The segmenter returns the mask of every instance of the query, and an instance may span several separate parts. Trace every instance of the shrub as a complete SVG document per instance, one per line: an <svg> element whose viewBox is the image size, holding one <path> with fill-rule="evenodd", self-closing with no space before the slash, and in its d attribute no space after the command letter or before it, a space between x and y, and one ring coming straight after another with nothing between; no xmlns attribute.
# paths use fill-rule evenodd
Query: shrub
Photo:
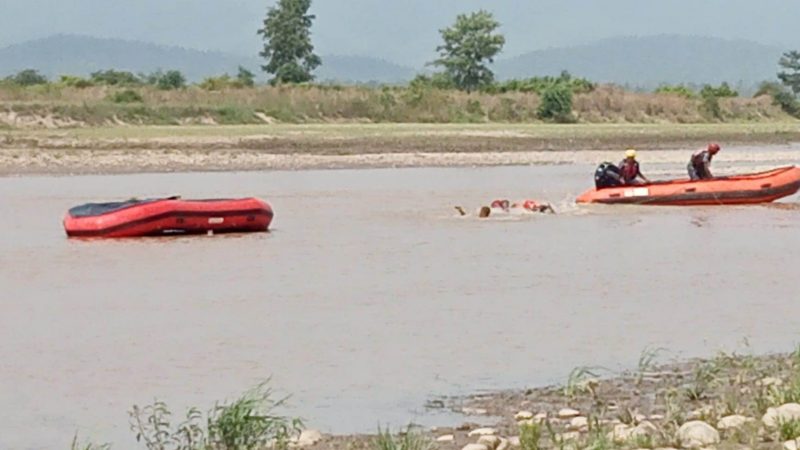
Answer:
<svg viewBox="0 0 800 450"><path fill-rule="evenodd" d="M705 92L702 96L702 103L701 108L704 113L713 118L718 119L722 119L722 113L721 108L719 104L718 97L709 91L710 92Z"/></svg>
<svg viewBox="0 0 800 450"><path fill-rule="evenodd" d="M139 93L135 91L130 89L126 89L126 90L114 92L110 97L110 100L115 103L139 103L143 102L143 97Z"/></svg>
<svg viewBox="0 0 800 450"><path fill-rule="evenodd" d="M668 94L677 95L686 98L694 98L696 95L694 91L690 88L684 85L660 85L654 92L657 94Z"/></svg>
<svg viewBox="0 0 800 450"><path fill-rule="evenodd" d="M180 71L172 70L165 72L160 70L147 75L145 78L146 83L154 86L162 90L174 90L184 88L186 85L186 79Z"/></svg>
<svg viewBox="0 0 800 450"><path fill-rule="evenodd" d="M415 89L425 88L444 89L456 89L455 83L450 76L444 73L435 73L431 76L423 75L417 75L409 84L410 88Z"/></svg>
<svg viewBox="0 0 800 450"><path fill-rule="evenodd" d="M85 88L92 87L94 84L90 80L77 76L66 75L62 75L59 80L59 83L70 87L81 88Z"/></svg>
<svg viewBox="0 0 800 450"><path fill-rule="evenodd" d="M773 103L781 107L786 113L798 118L800 118L800 102L790 93L786 91L780 91L773 95Z"/></svg>
<svg viewBox="0 0 800 450"><path fill-rule="evenodd" d="M773 99L773 104L780 106L782 110L788 114L798 118L800 118L800 103L781 83L765 81L760 84L758 89L754 95L756 97L767 95L771 96Z"/></svg>
<svg viewBox="0 0 800 450"><path fill-rule="evenodd" d="M26 69L8 78L8 80L18 85L23 86L43 85L48 83L47 78L34 69Z"/></svg>
<svg viewBox="0 0 800 450"><path fill-rule="evenodd" d="M709 85L704 85L700 92L701 97L705 98L711 96L719 98L734 97L738 97L739 93L731 88L725 81L720 86L716 87Z"/></svg>
<svg viewBox="0 0 800 450"><path fill-rule="evenodd" d="M567 87L563 85L555 85L546 89L541 96L541 102L537 111L538 117L543 120L548 120L561 123L565 123L574 121L572 114L572 91Z"/></svg>
<svg viewBox="0 0 800 450"><path fill-rule="evenodd" d="M183 88L186 86L186 80L183 74L178 71L172 70L165 73L158 81L156 85L159 89L166 90L173 90Z"/></svg>
<svg viewBox="0 0 800 450"><path fill-rule="evenodd" d="M239 66L237 75L236 80L241 86L246 87L253 87L255 84L255 74L252 72L241 66Z"/></svg>
<svg viewBox="0 0 800 450"><path fill-rule="evenodd" d="M212 91L218 91L234 87L235 81L231 79L232 78L226 74L221 76L215 77L208 77L203 80L199 85L200 88L205 90Z"/></svg>
<svg viewBox="0 0 800 450"><path fill-rule="evenodd" d="M596 85L587 79L583 78L575 78L568 72L564 71L557 77L546 76L542 77L534 77L526 79L514 79L499 83L495 83L485 89L484 92L495 94L513 92L532 92L542 94L546 90L554 86L563 85L570 89L573 94L589 93L595 89Z"/></svg>
<svg viewBox="0 0 800 450"><path fill-rule="evenodd" d="M127 71L119 71L110 69L108 70L94 72L90 74L90 78L91 82L98 85L119 86L134 86L143 84L141 79L132 73Z"/></svg>

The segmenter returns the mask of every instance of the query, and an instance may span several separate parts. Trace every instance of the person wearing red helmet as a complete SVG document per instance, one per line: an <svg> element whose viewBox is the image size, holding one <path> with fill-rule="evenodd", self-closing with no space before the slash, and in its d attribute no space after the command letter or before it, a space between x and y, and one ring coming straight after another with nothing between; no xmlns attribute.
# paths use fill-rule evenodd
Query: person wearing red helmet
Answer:
<svg viewBox="0 0 800 450"><path fill-rule="evenodd" d="M716 143L710 143L707 148L693 154L687 167L690 179L694 181L697 180L711 179L713 176L710 171L710 165L713 158L722 148Z"/></svg>

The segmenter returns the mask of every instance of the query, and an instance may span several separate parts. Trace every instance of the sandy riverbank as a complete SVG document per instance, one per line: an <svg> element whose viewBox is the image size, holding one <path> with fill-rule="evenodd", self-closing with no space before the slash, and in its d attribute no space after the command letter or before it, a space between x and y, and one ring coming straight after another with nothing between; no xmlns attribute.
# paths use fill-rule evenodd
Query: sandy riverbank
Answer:
<svg viewBox="0 0 800 450"><path fill-rule="evenodd" d="M642 151L643 160L647 162L683 163L688 153L712 140L721 142L725 148L746 146L753 151L725 154L725 161L792 161L795 151L789 144L800 141L800 122L764 124L676 125L411 125L302 125L203 127L130 127L63 130L10 130L0 140L0 174L68 174L319 169L376 167L469 166L595 163L606 160L617 161L623 149L632 146ZM769 152L756 151L759 146L774 146Z"/></svg>

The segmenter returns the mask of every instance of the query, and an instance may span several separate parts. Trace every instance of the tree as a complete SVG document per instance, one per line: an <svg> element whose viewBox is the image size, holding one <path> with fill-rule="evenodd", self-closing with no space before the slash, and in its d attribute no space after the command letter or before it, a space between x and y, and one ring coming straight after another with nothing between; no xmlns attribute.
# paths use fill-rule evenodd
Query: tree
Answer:
<svg viewBox="0 0 800 450"><path fill-rule="evenodd" d="M47 78L34 69L26 69L7 79L12 82L21 86L29 86L45 84L48 82Z"/></svg>
<svg viewBox="0 0 800 450"><path fill-rule="evenodd" d="M432 63L444 68L445 72L453 81L458 88L469 91L491 84L494 79L494 75L487 65L493 62L495 57L502 49L505 43L504 36L494 32L500 25L489 12L481 10L467 15L463 14L458 16L455 23L452 27L439 30L444 43L436 48L441 57Z"/></svg>
<svg viewBox="0 0 800 450"><path fill-rule="evenodd" d="M259 54L267 60L267 64L261 67L264 71L273 75L270 84L309 82L313 80L313 70L322 64L320 57L314 53L310 30L315 16L307 13L311 5L311 0L279 0L277 5L269 9L263 24L263 28L257 31L265 39L264 50Z"/></svg>
<svg viewBox="0 0 800 450"><path fill-rule="evenodd" d="M795 95L800 94L800 51L791 51L783 54L779 62L779 65L786 70L778 73L778 77L784 85L790 88Z"/></svg>

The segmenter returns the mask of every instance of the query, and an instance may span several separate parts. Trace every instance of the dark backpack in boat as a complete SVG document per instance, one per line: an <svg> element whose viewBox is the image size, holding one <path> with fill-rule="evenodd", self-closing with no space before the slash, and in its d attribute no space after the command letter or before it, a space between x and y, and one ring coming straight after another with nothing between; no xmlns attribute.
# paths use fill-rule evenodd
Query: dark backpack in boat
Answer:
<svg viewBox="0 0 800 450"><path fill-rule="evenodd" d="M595 184L597 189L619 186L623 185L620 169L615 165L608 162L604 162L597 167L594 174Z"/></svg>

